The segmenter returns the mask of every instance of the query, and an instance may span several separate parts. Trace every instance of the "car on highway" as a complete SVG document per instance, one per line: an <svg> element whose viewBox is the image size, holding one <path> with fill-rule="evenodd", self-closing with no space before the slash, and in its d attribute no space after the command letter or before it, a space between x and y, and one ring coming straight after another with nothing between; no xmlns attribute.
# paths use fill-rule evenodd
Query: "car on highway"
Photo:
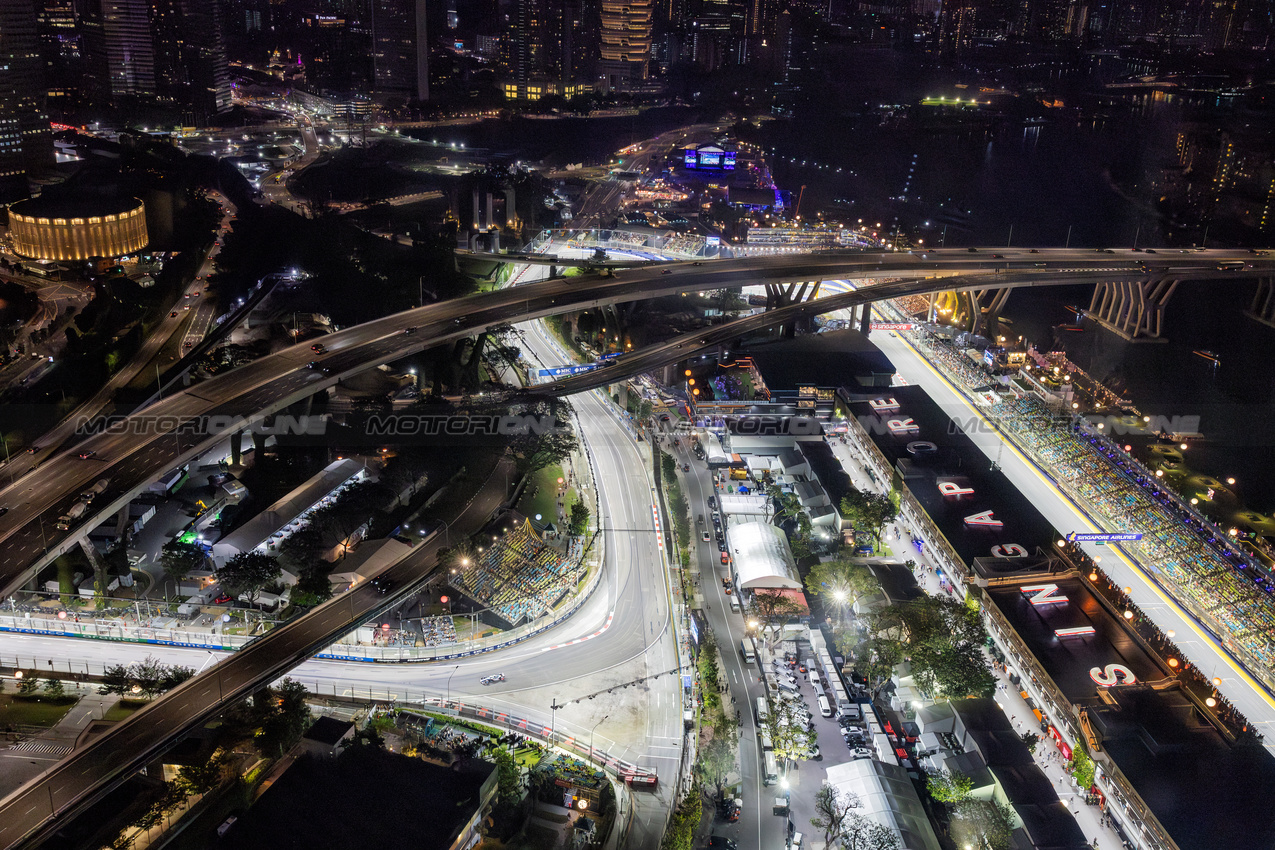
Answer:
<svg viewBox="0 0 1275 850"><path fill-rule="evenodd" d="M34 445L29 447L25 452L29 454L34 454L40 451L40 446Z"/></svg>
<svg viewBox="0 0 1275 850"><path fill-rule="evenodd" d="M404 329L404 334L413 334L417 331L417 327L411 326Z"/></svg>
<svg viewBox="0 0 1275 850"><path fill-rule="evenodd" d="M672 270L668 269L663 269L665 270L661 270L661 274L667 275L672 273Z"/></svg>
<svg viewBox="0 0 1275 850"><path fill-rule="evenodd" d="M480 678L480 682L483 686L506 681L506 677L501 673L493 674Z"/></svg>
<svg viewBox="0 0 1275 850"><path fill-rule="evenodd" d="M707 847L712 848L716 848L719 850L737 850L737 846L736 842L723 836L714 835L710 837Z"/></svg>
<svg viewBox="0 0 1275 850"><path fill-rule="evenodd" d="M971 253L977 253L978 249L974 247L970 247L966 250Z"/></svg>
<svg viewBox="0 0 1275 850"><path fill-rule="evenodd" d="M702 541L708 543L706 542L710 542L710 533L705 529L702 533Z"/></svg>
<svg viewBox="0 0 1275 850"><path fill-rule="evenodd" d="M1 517L8 513L9 509L8 507L0 507L0 517Z"/></svg>
<svg viewBox="0 0 1275 850"><path fill-rule="evenodd" d="M92 450L88 450L81 452L77 455L81 459L90 459L96 455L96 451Z"/></svg>
<svg viewBox="0 0 1275 850"><path fill-rule="evenodd" d="M177 311L173 311L170 313L170 317L176 317L179 315Z"/></svg>
<svg viewBox="0 0 1275 850"><path fill-rule="evenodd" d="M313 352L322 353L325 351L325 346L320 343L316 343L311 346L311 349Z"/></svg>
<svg viewBox="0 0 1275 850"><path fill-rule="evenodd" d="M382 595L388 594L397 584L390 579L383 577L378 577L371 580L370 584L376 592Z"/></svg>

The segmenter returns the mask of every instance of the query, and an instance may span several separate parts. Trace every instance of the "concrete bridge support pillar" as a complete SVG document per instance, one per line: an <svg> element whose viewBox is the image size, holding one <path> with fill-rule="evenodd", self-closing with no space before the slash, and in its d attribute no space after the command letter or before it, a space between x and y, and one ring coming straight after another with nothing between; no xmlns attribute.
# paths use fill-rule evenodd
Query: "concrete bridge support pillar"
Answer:
<svg viewBox="0 0 1275 850"><path fill-rule="evenodd" d="M1275 278L1259 278L1257 289L1250 307L1245 311L1245 315L1269 327L1275 327Z"/></svg>
<svg viewBox="0 0 1275 850"><path fill-rule="evenodd" d="M766 311L808 301L816 298L822 281L811 281L765 284L766 300ZM793 338L799 326L808 331L811 324L811 318L803 317L791 323L786 323L780 330L784 338Z"/></svg>
<svg viewBox="0 0 1275 850"><path fill-rule="evenodd" d="M860 333L866 336L870 333L870 327L871 309L870 305L866 303L860 306L861 312L859 316L859 324L858 326Z"/></svg>
<svg viewBox="0 0 1275 850"><path fill-rule="evenodd" d="M1089 311L1089 316L1106 328L1131 341L1157 342L1166 340L1161 336L1164 310L1178 284L1178 280L1158 279L1104 282L1096 284Z"/></svg>

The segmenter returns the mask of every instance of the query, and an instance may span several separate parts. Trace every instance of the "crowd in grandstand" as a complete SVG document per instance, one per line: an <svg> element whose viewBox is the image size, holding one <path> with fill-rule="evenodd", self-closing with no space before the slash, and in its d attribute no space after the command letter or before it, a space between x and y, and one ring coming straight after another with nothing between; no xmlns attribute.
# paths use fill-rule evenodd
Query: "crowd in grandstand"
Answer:
<svg viewBox="0 0 1275 850"><path fill-rule="evenodd" d="M1078 430L1060 419L1035 396L1006 394L995 405L980 405L1048 471L1068 495L1084 503L1111 532L1142 533L1141 543L1128 547L1129 555L1167 587L1208 626L1268 684L1275 684L1275 599L1260 586L1261 577L1221 544L1221 533L1209 524L1202 524L1146 476L1146 470L1101 439ZM945 342L921 342L927 356L967 390L989 384L989 376Z"/></svg>
<svg viewBox="0 0 1275 850"><path fill-rule="evenodd" d="M456 643L458 639L453 619L449 616L432 616L423 618L420 622L421 632L425 646L441 646Z"/></svg>
<svg viewBox="0 0 1275 850"><path fill-rule="evenodd" d="M455 588L488 608L513 625L544 615L563 597L576 581L584 544L579 538L573 538L565 552L545 542L534 530L529 521L524 521L483 553L453 579L452 583Z"/></svg>

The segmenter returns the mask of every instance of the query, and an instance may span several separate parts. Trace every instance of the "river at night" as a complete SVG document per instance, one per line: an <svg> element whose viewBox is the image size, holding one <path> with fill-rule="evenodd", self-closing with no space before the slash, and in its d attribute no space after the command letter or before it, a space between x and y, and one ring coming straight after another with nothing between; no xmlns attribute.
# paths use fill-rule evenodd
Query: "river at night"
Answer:
<svg viewBox="0 0 1275 850"><path fill-rule="evenodd" d="M863 47L846 53L845 77L863 102L878 106L822 122L778 121L763 125L761 141L772 153L775 181L797 199L804 184L803 218L819 214L880 227L887 236L897 223L928 244L1101 247L1163 247L1165 240L1194 238L1196 234L1172 234L1152 202L1157 176L1177 162L1174 147L1179 132L1191 123L1217 120L1230 108L1226 103L1144 94L1090 99L1079 109L1046 111L1046 122L918 127L882 119L881 104L911 104L928 96L967 97L979 87L956 88L957 77L921 66L911 54ZM1087 309L1093 291L1082 288L1035 290L1010 296L1001 333L1023 337L1042 350L1065 350L1071 359L1149 415L1200 416L1202 437L1192 441L1187 462L1195 469L1222 479L1236 477L1238 494L1252 508L1269 515L1275 508L1275 372L1275 330L1242 315L1257 288L1254 280L1234 281L1180 283L1165 313L1165 342L1132 344L1086 320L1081 331L1054 331L1056 326L1078 320L1071 307ZM1216 353L1216 363L1194 352Z"/></svg>

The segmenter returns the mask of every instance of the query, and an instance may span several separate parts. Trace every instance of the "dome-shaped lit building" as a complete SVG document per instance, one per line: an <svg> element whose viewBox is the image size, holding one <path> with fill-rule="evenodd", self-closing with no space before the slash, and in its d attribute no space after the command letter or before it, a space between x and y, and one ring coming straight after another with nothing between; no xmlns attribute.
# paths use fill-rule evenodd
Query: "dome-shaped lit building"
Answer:
<svg viewBox="0 0 1275 850"><path fill-rule="evenodd" d="M41 197L17 202L9 207L9 232L14 252L27 258L56 261L83 261L93 257L116 257L143 250L148 242L144 202L136 198L105 199L98 197L73 198L63 197L54 199Z"/></svg>

